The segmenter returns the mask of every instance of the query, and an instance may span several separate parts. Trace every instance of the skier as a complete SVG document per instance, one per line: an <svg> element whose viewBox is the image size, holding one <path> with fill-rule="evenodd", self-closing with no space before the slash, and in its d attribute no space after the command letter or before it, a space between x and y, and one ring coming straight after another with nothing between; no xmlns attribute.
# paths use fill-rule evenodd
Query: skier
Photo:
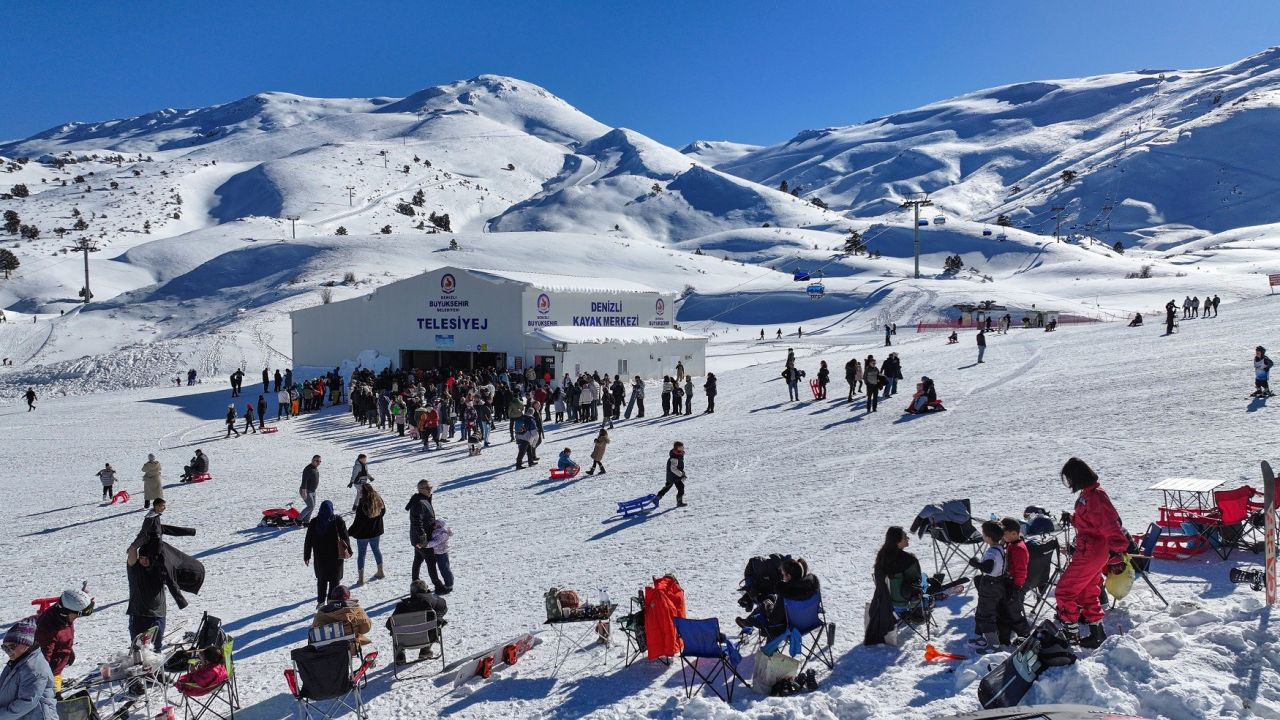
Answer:
<svg viewBox="0 0 1280 720"><path fill-rule="evenodd" d="M101 482L102 488L102 497L103 501L108 501L112 498L113 492L113 487L116 481L115 471L108 462L104 468L96 473Z"/></svg>
<svg viewBox="0 0 1280 720"><path fill-rule="evenodd" d="M653 507L658 508L661 499L673 486L676 490L677 507L683 507L687 505L684 501L684 482L687 478L684 466L684 446L682 442L676 441L669 454L666 470L666 481L662 489L658 492L653 501Z"/></svg>
<svg viewBox="0 0 1280 720"><path fill-rule="evenodd" d="M1255 372L1255 391L1251 397L1269 397L1273 395L1269 388L1269 372L1273 364L1271 359L1267 356L1264 346L1257 346L1255 349L1254 366Z"/></svg>
<svg viewBox="0 0 1280 720"><path fill-rule="evenodd" d="M977 363L984 363L983 357L985 352L986 346L985 330L980 328L976 337L976 340L978 348L978 356Z"/></svg>
<svg viewBox="0 0 1280 720"><path fill-rule="evenodd" d="M237 437L241 436L239 432L235 430L236 413L234 403L228 406L225 422L227 428L227 432L224 438L225 439L229 438L233 432Z"/></svg>
<svg viewBox="0 0 1280 720"><path fill-rule="evenodd" d="M1063 482L1071 491L1080 493L1075 504L1072 524L1076 531L1075 547L1068 564L1059 579L1055 593L1058 620L1069 643L1091 648L1097 648L1106 637L1102 627L1104 611L1099 599L1105 578L1104 570L1124 562L1120 554L1128 548L1129 540L1109 496L1098 484L1098 477L1084 461L1072 456L1063 466L1060 473ZM1088 625L1089 634L1082 639L1079 632L1079 623L1082 619Z"/></svg>
<svg viewBox="0 0 1280 720"><path fill-rule="evenodd" d="M34 404L37 398L36 394L32 388L28 388L24 396L28 405L28 412L33 411L35 408Z"/></svg>

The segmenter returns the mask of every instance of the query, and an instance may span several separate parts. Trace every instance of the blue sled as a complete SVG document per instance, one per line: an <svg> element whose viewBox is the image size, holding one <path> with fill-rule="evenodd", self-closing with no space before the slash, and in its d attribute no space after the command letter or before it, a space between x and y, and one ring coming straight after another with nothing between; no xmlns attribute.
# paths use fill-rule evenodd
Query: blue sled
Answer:
<svg viewBox="0 0 1280 720"><path fill-rule="evenodd" d="M656 495L651 494L642 497L627 501L617 503L618 508L617 512L624 517L628 517L633 514L641 513L651 508Z"/></svg>

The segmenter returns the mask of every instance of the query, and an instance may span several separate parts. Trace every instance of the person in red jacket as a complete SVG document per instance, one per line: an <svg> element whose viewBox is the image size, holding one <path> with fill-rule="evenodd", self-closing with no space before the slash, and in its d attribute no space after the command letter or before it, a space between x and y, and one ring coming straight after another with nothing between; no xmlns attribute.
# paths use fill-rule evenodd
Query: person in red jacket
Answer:
<svg viewBox="0 0 1280 720"><path fill-rule="evenodd" d="M75 657L74 648L75 633L73 624L75 620L89 613L93 604L92 600L84 590L69 589L62 594L59 601L40 614L36 622L35 640L49 664L55 679L55 690L61 690L61 676L66 667L73 663Z"/></svg>
<svg viewBox="0 0 1280 720"><path fill-rule="evenodd" d="M1106 492L1099 486L1097 474L1082 460L1072 457L1062 466L1061 477L1065 485L1079 494L1076 500L1072 522L1077 534L1070 561L1059 579L1055 594L1058 620L1068 641L1086 647L1098 647L1106 637L1102 625L1104 613L1099 596L1105 580L1104 571L1111 563L1122 562L1119 554L1128 549L1129 539L1122 526L1119 516ZM1082 640L1079 633L1079 621L1088 624L1089 634Z"/></svg>
<svg viewBox="0 0 1280 720"><path fill-rule="evenodd" d="M1000 521L1006 558L1006 594L998 609L998 635L1002 644L1009 644L1012 636L1029 637L1031 630L1030 624L1025 616L1025 586L1028 573L1029 552L1021 536L1021 525L1015 518L1005 518Z"/></svg>

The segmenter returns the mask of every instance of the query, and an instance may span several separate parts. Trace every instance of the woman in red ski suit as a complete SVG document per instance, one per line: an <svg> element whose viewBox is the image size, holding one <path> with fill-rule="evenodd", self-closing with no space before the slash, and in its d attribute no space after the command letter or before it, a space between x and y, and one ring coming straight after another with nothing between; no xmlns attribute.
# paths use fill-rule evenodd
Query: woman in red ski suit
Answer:
<svg viewBox="0 0 1280 720"><path fill-rule="evenodd" d="M1072 523L1076 532L1074 551L1057 584L1055 595L1058 619L1069 642L1087 647L1097 647L1106 638L1101 625L1104 614L1100 597L1105 578L1104 572L1109 565L1120 560L1119 554L1127 550L1129 539L1122 526L1119 516L1106 492L1098 484L1098 477L1084 461L1072 456L1062 467L1061 476L1065 485L1079 494L1075 505ZM1087 622L1089 633L1082 641L1079 631L1079 621Z"/></svg>

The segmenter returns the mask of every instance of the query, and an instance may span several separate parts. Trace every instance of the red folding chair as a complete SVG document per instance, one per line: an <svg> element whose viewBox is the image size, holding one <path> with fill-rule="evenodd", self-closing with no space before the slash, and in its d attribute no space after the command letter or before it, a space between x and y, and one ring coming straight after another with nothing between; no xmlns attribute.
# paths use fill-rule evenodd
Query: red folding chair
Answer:
<svg viewBox="0 0 1280 720"><path fill-rule="evenodd" d="M1211 521L1204 529L1204 533L1219 556L1226 560L1234 549L1251 545L1248 538L1251 527L1249 523L1250 509L1250 500L1257 493L1251 486L1245 486L1232 490L1213 492L1215 507L1212 515L1201 519L1200 525L1205 520Z"/></svg>

